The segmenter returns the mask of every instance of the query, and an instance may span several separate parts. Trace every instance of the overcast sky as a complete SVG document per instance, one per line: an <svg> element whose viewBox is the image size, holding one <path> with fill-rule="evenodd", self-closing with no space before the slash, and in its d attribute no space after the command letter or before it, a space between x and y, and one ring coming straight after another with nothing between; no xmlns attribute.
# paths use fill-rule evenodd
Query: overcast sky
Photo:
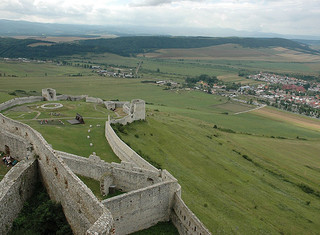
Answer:
<svg viewBox="0 0 320 235"><path fill-rule="evenodd" d="M51 23L85 24L104 25L138 26L192 28L208 30L219 28L225 28L239 30L298 35L309 35L320 36L320 0L208 0L188 0L99 0L0 0L0 18L14 20L24 20L36 22Z"/></svg>

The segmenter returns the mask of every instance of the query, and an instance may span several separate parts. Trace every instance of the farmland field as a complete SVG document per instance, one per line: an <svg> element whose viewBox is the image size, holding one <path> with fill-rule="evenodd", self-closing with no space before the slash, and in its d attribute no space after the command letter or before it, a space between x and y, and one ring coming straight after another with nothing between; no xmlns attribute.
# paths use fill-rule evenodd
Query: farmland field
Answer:
<svg viewBox="0 0 320 235"><path fill-rule="evenodd" d="M133 68L143 59L140 79L125 79L98 76L89 69L70 66L58 66L54 64L42 64L0 63L0 73L14 74L19 77L1 77L0 98L2 102L16 96L7 94L17 90L33 91L40 92L42 88L50 87L56 89L58 93L76 95L86 94L108 100L112 99L129 100L136 98L144 99L147 103L147 121L134 123L126 127L127 133L119 136L134 149L146 155L174 175L182 186L182 196L186 203L213 234L277 234L317 234L320 229L319 213L320 209L319 188L320 168L320 134L320 121L268 108L232 116L236 112L250 110L251 106L230 102L227 98L198 91L174 90L166 90L154 84L140 83L144 80L156 80L170 78L181 82L186 76L197 76L203 73L219 76L229 81L246 83L246 79L237 76L239 68L285 71L314 73L319 70L315 63L306 61L295 63L283 60L279 62L260 60L209 59L205 58L198 60L194 59L125 58L108 54L85 57L64 58L74 62L90 61L100 65L111 64ZM104 136L104 122L109 112L103 108L81 102L70 103L61 101L64 107L60 112L67 118L72 117L79 111L85 118L86 124L77 126L41 125L38 120L29 120L36 116L36 106L27 107L32 111L10 110L4 114L24 122L41 132L53 148L73 153L87 156L94 151L106 161L119 161L108 146ZM93 125L92 134L93 148L88 147L88 125ZM40 119L51 118L47 111L41 111ZM82 72L82 76L69 76Z"/></svg>

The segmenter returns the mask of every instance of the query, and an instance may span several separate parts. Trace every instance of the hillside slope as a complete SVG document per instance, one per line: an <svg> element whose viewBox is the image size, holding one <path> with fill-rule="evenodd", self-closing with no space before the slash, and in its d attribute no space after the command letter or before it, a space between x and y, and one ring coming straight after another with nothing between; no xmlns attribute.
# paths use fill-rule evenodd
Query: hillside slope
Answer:
<svg viewBox="0 0 320 235"><path fill-rule="evenodd" d="M319 51L309 48L307 45L289 40L280 38L239 38L235 37L225 38L195 37L161 37L157 36L149 37L123 37L104 39L99 39L83 40L70 43L54 43L50 46L42 46L43 41L38 40L24 39L21 40L8 38L0 38L0 57L15 57L38 58L53 58L59 56L71 55L91 52L96 53L101 53L108 52L124 56L134 56L141 53L151 52L158 49L181 48L200 48L228 44L230 43L239 45L245 48L262 48L279 47L306 53L309 54L319 54ZM36 43L40 43L35 47L29 45L33 45Z"/></svg>

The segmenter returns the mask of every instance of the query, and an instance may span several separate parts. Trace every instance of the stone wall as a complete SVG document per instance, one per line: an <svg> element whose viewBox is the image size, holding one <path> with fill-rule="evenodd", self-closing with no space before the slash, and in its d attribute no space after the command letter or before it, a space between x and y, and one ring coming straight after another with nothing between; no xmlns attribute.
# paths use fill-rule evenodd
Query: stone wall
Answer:
<svg viewBox="0 0 320 235"><path fill-rule="evenodd" d="M74 96L70 95L59 95L58 97L57 95L57 100L60 101L68 100L69 101L76 101L85 100L87 96L87 95Z"/></svg>
<svg viewBox="0 0 320 235"><path fill-rule="evenodd" d="M93 159L82 157L75 155L58 151L56 151L57 153L64 161L70 168L74 173L88 177L99 181L104 184L105 178L111 178L111 182L109 184L115 185L117 189L122 191L127 192L150 186L157 183L162 182L162 178L159 171L155 172L135 167L131 164L123 162L121 164L115 163L107 163L101 160L95 161Z"/></svg>
<svg viewBox="0 0 320 235"><path fill-rule="evenodd" d="M130 102L132 103L126 102L125 101L122 105L123 111L128 115L122 118L112 120L111 123L119 123L123 125L125 125L128 123L132 123L133 121L140 120L145 120L145 100L135 99ZM105 101L105 105L108 109L112 109L114 104L113 104L108 101L106 103Z"/></svg>
<svg viewBox="0 0 320 235"><path fill-rule="evenodd" d="M6 109L10 108L16 105L21 105L23 104L37 102L42 101L45 99L41 96L31 96L29 97L24 97L12 99L0 104L0 111L2 111Z"/></svg>
<svg viewBox="0 0 320 235"><path fill-rule="evenodd" d="M57 99L56 92L57 91L51 88L44 88L46 89L42 89L42 95L46 101L56 101Z"/></svg>
<svg viewBox="0 0 320 235"><path fill-rule="evenodd" d="M5 176L0 183L0 234L5 234L9 232L11 228L13 220L17 217L25 202L32 194L36 183L38 178L37 175L37 163L35 159L29 161L22 161L10 169L10 170Z"/></svg>
<svg viewBox="0 0 320 235"><path fill-rule="evenodd" d="M19 136L14 135L11 133L0 129L0 151L5 152L6 150L6 146L9 148L10 152L10 156L19 161L29 157L30 153L31 152L27 149L31 147L25 140L25 139Z"/></svg>
<svg viewBox="0 0 320 235"><path fill-rule="evenodd" d="M208 235L212 234L209 231L202 223L192 212L186 205L183 201L181 197L180 192L176 192L174 196L174 200L173 211L171 214L171 220L181 235L187 235L191 234L198 235Z"/></svg>
<svg viewBox="0 0 320 235"><path fill-rule="evenodd" d="M113 110L117 108L123 108L124 104L129 103L129 102L113 101L105 101L103 102L106 108L110 110Z"/></svg>
<svg viewBox="0 0 320 235"><path fill-rule="evenodd" d="M145 160L121 140L116 134L110 125L110 121L108 120L105 125L105 134L106 138L114 153L123 161L132 163L141 168L147 169L153 171L158 171L158 169L153 166Z"/></svg>
<svg viewBox="0 0 320 235"><path fill-rule="evenodd" d="M162 221L169 221L172 203L174 198L174 192L177 186L177 182L164 182L158 184L124 194L102 201L106 208L110 210L113 216L115 224L115 232L120 235L132 233L144 229L148 228Z"/></svg>
<svg viewBox="0 0 320 235"><path fill-rule="evenodd" d="M86 97L86 102L90 103L94 103L103 104L103 100L99 98L91 97Z"/></svg>
<svg viewBox="0 0 320 235"><path fill-rule="evenodd" d="M93 226L98 219L104 214L108 214L108 219L104 225L104 232L101 234L109 234L113 226L111 215L96 198L91 191L69 168L60 157L57 156L49 145L39 133L26 125L10 119L0 114L0 127L4 130L24 138L34 146L34 154L38 154L39 171L45 186L51 199L61 203L62 206L67 219L71 227L75 234L85 234L88 229ZM106 224L109 220L110 224Z"/></svg>
<svg viewBox="0 0 320 235"><path fill-rule="evenodd" d="M132 113L133 115L133 119L136 120L145 120L145 102L144 100L136 99L134 100L132 100L131 103L133 111Z"/></svg>

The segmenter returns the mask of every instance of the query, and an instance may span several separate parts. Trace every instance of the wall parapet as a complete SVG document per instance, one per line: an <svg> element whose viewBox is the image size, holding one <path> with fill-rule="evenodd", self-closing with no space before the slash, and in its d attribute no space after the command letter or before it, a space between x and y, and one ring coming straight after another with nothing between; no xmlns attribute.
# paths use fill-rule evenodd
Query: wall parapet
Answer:
<svg viewBox="0 0 320 235"><path fill-rule="evenodd" d="M108 120L105 125L105 135L114 153L123 161L130 162L141 168L147 169L153 171L159 171L158 169L153 166L139 155L127 145L118 137L112 128L110 124L110 121Z"/></svg>
<svg viewBox="0 0 320 235"><path fill-rule="evenodd" d="M42 101L45 99L41 96L32 96L28 97L24 97L16 98L12 99L0 104L0 111L2 111L17 105L21 105L23 104L37 102Z"/></svg>
<svg viewBox="0 0 320 235"><path fill-rule="evenodd" d="M180 235L187 235L191 234L198 235L212 235L209 231L187 206L184 202L178 192L174 194L174 198L173 212L171 215L171 219L173 223L178 230Z"/></svg>
<svg viewBox="0 0 320 235"><path fill-rule="evenodd" d="M13 167L10 170L1 181L0 184L0 234L5 234L9 232L11 228L13 222L20 212L26 200L32 195L35 185L37 181L37 163L35 159L29 161L22 161L17 164Z"/></svg>
<svg viewBox="0 0 320 235"><path fill-rule="evenodd" d="M174 193L177 187L177 182L167 181L169 182L163 182L124 194L107 199L101 202L111 211L114 218L115 225L115 229L119 235L129 234L141 230L148 228L160 222L169 221L170 218L171 208L174 198Z"/></svg>

